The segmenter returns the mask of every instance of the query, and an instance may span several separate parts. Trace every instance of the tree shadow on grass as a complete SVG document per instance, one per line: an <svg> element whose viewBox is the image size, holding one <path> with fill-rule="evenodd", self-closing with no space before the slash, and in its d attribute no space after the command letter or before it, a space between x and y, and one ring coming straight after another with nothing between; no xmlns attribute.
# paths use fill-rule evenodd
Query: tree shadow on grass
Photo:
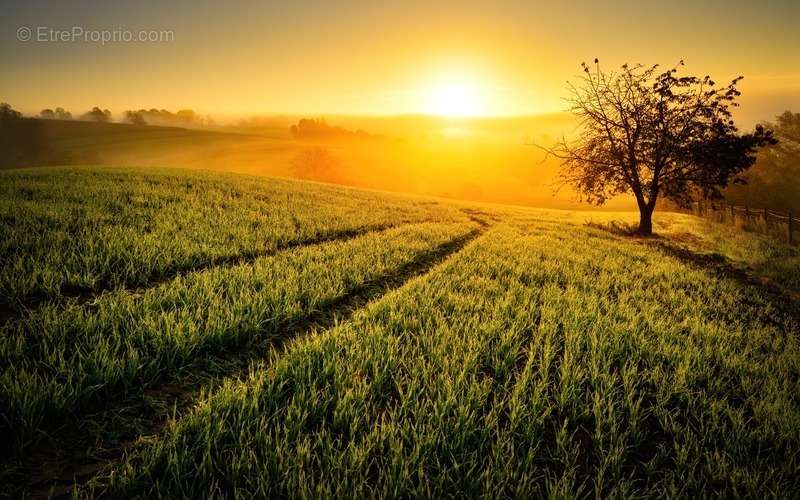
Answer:
<svg viewBox="0 0 800 500"><path fill-rule="evenodd" d="M604 223L589 221L587 221L584 226L610 233L617 236L630 237L643 237L638 232L638 227L636 224L621 222L623 221L611 221Z"/></svg>
<svg viewBox="0 0 800 500"><path fill-rule="evenodd" d="M690 233L681 233L668 237L656 234L644 238L636 232L636 225L617 221L606 223L587 222L586 226L609 233L652 248L689 266L712 274L723 279L730 279L750 292L745 295L747 304L755 311L764 311L757 302L756 296L771 305L777 313L777 317L766 313L758 314L760 320L771 325L788 334L797 332L800 327L800 295L779 285L749 268L737 265L723 255L715 252L698 252L686 246L697 246L701 240ZM780 320L779 315L788 318L791 324L788 326Z"/></svg>

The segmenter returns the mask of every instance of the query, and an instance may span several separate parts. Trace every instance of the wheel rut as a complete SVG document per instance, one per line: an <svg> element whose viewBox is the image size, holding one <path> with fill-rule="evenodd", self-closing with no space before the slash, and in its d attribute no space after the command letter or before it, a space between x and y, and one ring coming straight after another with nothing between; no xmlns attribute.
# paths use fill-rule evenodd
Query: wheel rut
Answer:
<svg viewBox="0 0 800 500"><path fill-rule="evenodd" d="M367 304L401 287L413 279L429 273L433 268L447 260L487 231L489 224L481 220L476 228L464 235L437 246L380 278L364 283L347 293L323 305L315 311L282 326L280 335L266 338L257 335L247 344L208 356L173 375L167 374L155 385L143 390L135 399L115 402L100 412L81 418L82 422L92 422L91 428L69 429L71 436L53 440L26 453L27 458L19 467L19 476L27 478L21 486L29 498L65 498L95 477L102 478L111 473L129 451L156 438L169 422L178 420L190 410L203 394L209 393L226 381L244 378L252 370L266 367L266 353L274 350L283 351L292 340L325 330L339 323L348 321Z"/></svg>
<svg viewBox="0 0 800 500"><path fill-rule="evenodd" d="M59 291L57 296L47 296L43 294L33 294L15 301L0 299L0 325L33 313L46 304L55 303L63 306L69 304L81 305L92 302L107 293L124 290L132 294L140 294L178 277L209 270L219 267L233 267L252 263L258 259L275 255L289 250L339 241L345 241L376 232L380 232L407 225L432 222L426 219L398 224L382 224L335 231L311 237L280 243L268 249L212 258L188 265L176 266L152 275L143 286L115 286L108 282L102 283L92 288L65 284Z"/></svg>

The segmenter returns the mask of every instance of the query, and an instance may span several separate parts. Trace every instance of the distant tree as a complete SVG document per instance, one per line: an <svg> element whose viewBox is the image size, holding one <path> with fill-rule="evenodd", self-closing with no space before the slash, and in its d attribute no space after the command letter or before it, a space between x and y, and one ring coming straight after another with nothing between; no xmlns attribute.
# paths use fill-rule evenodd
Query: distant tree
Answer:
<svg viewBox="0 0 800 500"><path fill-rule="evenodd" d="M321 119L317 120L304 118L299 120L297 124L290 127L290 132L295 139L308 139L321 138L332 135L332 127L327 124L325 120Z"/></svg>
<svg viewBox="0 0 800 500"><path fill-rule="evenodd" d="M86 121L92 121L96 122L107 123L111 122L111 113L108 109L102 110L98 107L94 107L92 110L86 113L81 118Z"/></svg>
<svg viewBox="0 0 800 500"><path fill-rule="evenodd" d="M57 119L64 120L70 120L72 119L72 115L70 112L66 111L61 107L57 107L55 111L55 115Z"/></svg>
<svg viewBox="0 0 800 500"><path fill-rule="evenodd" d="M321 148L311 148L300 151L290 162L292 176L302 179L339 183L344 181L342 174L341 174L339 161L325 149Z"/></svg>
<svg viewBox="0 0 800 500"><path fill-rule="evenodd" d="M12 108L9 104L5 103L0 103L0 123L7 123L12 122L18 120L22 118L22 114Z"/></svg>
<svg viewBox="0 0 800 500"><path fill-rule="evenodd" d="M339 126L330 125L323 119L304 119L299 120L297 124L291 126L289 130L293 138L300 140L336 140L359 139L369 139L375 137L362 130L352 131Z"/></svg>
<svg viewBox="0 0 800 500"><path fill-rule="evenodd" d="M786 111L770 123L765 123L763 127L772 129L779 142L763 149L759 152L757 161L753 168L745 174L746 185L731 185L725 192L725 198L733 203L758 208L766 208L785 211L792 211L800 215L800 142L800 113Z"/></svg>
<svg viewBox="0 0 800 500"><path fill-rule="evenodd" d="M126 110L125 113L125 121L131 124L136 125L146 125L146 121L143 116L142 112L138 111Z"/></svg>
<svg viewBox="0 0 800 500"><path fill-rule="evenodd" d="M212 125L213 121L210 116L204 117L198 114L194 110L188 109L184 109L174 113L167 110L154 108L146 109L143 108L138 110L130 110L125 112L125 121L132 123L165 126L195 126ZM140 118L133 116L138 114Z"/></svg>
<svg viewBox="0 0 800 500"><path fill-rule="evenodd" d="M190 109L184 109L178 111L175 115L176 119L183 124L188 125L194 124L197 119L197 117L194 111Z"/></svg>
<svg viewBox="0 0 800 500"><path fill-rule="evenodd" d="M638 232L643 235L652 235L652 215L660 195L683 206L696 197L719 198L722 190L732 182L742 182L740 175L754 164L758 148L776 142L771 132L758 125L752 133L739 134L729 109L738 105L735 101L740 94L736 87L741 77L734 79L728 86L717 88L711 77L679 76L676 67L660 73L657 66L623 65L619 72L604 72L596 59L594 67L582 63L583 75L578 86L570 84L568 101L571 111L579 120L578 136L570 140L562 139L552 148L544 148L562 161L562 180L576 189L583 199L599 205L618 194L630 193L635 197L640 213Z"/></svg>
<svg viewBox="0 0 800 500"><path fill-rule="evenodd" d="M38 117L43 119L60 120L72 120L72 114L60 107L58 107L54 110L49 108L44 109L39 113Z"/></svg>

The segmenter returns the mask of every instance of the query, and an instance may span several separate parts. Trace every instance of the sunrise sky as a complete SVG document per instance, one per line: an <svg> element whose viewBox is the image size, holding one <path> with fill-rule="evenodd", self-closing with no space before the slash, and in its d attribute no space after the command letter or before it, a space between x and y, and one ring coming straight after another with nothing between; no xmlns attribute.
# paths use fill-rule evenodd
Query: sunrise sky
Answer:
<svg viewBox="0 0 800 500"><path fill-rule="evenodd" d="M170 1L109 2L105 1L5 0L0 21L2 75L0 79L0 99L30 114L44 107L62 106L79 113L97 104L118 114L129 108L190 108L213 114L277 113L519 115L562 110L565 81L577 75L580 62L598 57L607 67L629 62L672 64L685 58L688 71L722 81L743 73L744 111L747 116L768 118L785 109L800 109L800 3L796 0L663 1L481 2L358 2ZM169 30L175 39L159 42L19 41L19 28L71 29L75 26L88 30Z"/></svg>

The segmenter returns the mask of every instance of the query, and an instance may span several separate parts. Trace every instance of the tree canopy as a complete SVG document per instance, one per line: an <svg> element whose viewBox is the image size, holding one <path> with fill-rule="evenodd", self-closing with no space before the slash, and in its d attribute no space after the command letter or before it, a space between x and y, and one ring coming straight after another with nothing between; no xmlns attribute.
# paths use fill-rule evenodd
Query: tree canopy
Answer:
<svg viewBox="0 0 800 500"><path fill-rule="evenodd" d="M640 213L639 233L652 233L652 214L660 195L684 206L695 197L717 198L731 182L741 182L740 175L754 164L758 148L775 142L771 132L760 125L752 133L740 134L733 120L731 109L737 105L739 76L726 86L718 87L711 77L681 76L677 70L684 64L659 72L659 66L623 65L619 71L605 72L595 58L594 66L582 64L583 74L578 84L569 84L568 108L579 119L577 137L562 140L547 151L562 160L562 179L577 190L584 200L600 205L615 195L630 193L635 197Z"/></svg>
<svg viewBox="0 0 800 500"><path fill-rule="evenodd" d="M92 121L104 123L110 123L112 120L111 112L107 109L103 110L98 107L94 107L93 109L82 115L82 119L88 121Z"/></svg>

